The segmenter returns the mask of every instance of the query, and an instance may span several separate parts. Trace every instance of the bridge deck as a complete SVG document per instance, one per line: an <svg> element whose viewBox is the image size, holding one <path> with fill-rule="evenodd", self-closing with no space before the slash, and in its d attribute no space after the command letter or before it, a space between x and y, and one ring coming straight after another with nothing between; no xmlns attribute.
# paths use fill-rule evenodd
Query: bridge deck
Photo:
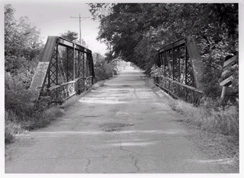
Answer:
<svg viewBox="0 0 244 178"><path fill-rule="evenodd" d="M186 137L194 133L188 130L176 120L181 120L181 116L174 112L170 108L163 100L163 95L159 96L155 93L147 86L142 73L135 70L128 70L123 72L117 77L106 82L103 87L93 90L84 97L80 98L77 102L66 111L65 115L49 126L49 127L20 136L20 139L10 146L13 151L11 155L11 159L6 161L6 172L9 173L110 173L141 173L145 172L150 173L163 173L204 172L208 173L215 172L221 172L217 161L210 160L207 155L205 155L189 140Z"/></svg>

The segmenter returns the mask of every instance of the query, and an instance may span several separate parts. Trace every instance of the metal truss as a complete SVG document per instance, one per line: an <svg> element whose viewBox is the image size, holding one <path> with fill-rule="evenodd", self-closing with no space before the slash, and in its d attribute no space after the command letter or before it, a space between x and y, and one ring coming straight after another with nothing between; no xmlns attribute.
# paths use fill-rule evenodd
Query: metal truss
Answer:
<svg viewBox="0 0 244 178"><path fill-rule="evenodd" d="M80 93L85 90L92 85L95 77L93 63L92 52L88 49L78 44L69 41L60 37L53 36L55 37L49 37L46 44L40 61L32 81L30 89L36 92L36 99L45 96L49 96L53 102L62 102L77 93Z"/></svg>
<svg viewBox="0 0 244 178"><path fill-rule="evenodd" d="M162 69L162 75L155 77L155 83L176 98L179 98L191 103L198 105L201 97L203 96L201 80L202 74L202 66L200 58L195 41L191 37L187 37L179 40L162 48L158 52L157 57L155 61L155 64Z"/></svg>

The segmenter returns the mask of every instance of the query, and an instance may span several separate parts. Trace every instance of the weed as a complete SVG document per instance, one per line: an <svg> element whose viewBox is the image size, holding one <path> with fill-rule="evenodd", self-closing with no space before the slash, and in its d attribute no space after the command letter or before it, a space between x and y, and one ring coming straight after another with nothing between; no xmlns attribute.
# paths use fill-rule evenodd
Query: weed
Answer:
<svg viewBox="0 0 244 178"><path fill-rule="evenodd" d="M17 117L14 113L10 112L6 112L5 115L5 143L12 143L14 140L14 135L18 133L21 133L23 130L20 124L17 123L13 120L16 120L16 116Z"/></svg>
<svg viewBox="0 0 244 178"><path fill-rule="evenodd" d="M41 128L46 126L57 118L63 115L63 111L59 108L57 107L53 107L44 111L37 117L29 119L27 122L23 123L23 127L26 129L31 130L38 128Z"/></svg>
<svg viewBox="0 0 244 178"><path fill-rule="evenodd" d="M225 108L219 106L217 107L211 107L205 103L204 105L200 105L199 107L194 107L193 105L180 100L168 100L168 103L172 110L176 111L181 114L185 116L185 121L192 124L199 126L201 129L209 131L213 133L220 134L222 134L228 136L238 137L239 135L239 119L238 108L234 106L225 107Z"/></svg>
<svg viewBox="0 0 244 178"><path fill-rule="evenodd" d="M5 143L11 143L14 139L14 135L24 130L24 129L31 130L47 126L50 122L61 116L63 112L59 107L55 106L48 108L48 102L44 100L32 101L31 99L33 94L29 91L23 90L7 90L5 93Z"/></svg>

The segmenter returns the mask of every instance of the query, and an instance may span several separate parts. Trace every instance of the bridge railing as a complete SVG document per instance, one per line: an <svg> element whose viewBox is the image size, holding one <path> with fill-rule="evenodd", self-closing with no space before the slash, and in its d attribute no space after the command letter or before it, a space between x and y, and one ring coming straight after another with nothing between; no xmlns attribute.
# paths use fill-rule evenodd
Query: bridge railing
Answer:
<svg viewBox="0 0 244 178"><path fill-rule="evenodd" d="M45 96L49 96L52 102L62 103L64 101L76 94L78 94L86 90L92 86L93 82L93 76L90 76L86 77L81 77L69 82L54 86L49 88L45 94L42 94Z"/></svg>
<svg viewBox="0 0 244 178"><path fill-rule="evenodd" d="M160 77L154 77L154 81L157 86L164 89L165 90L175 98L184 100L190 103L192 103L196 105L198 105L202 96L203 96L203 92L195 88L184 84L173 80L169 78L162 76L158 76Z"/></svg>

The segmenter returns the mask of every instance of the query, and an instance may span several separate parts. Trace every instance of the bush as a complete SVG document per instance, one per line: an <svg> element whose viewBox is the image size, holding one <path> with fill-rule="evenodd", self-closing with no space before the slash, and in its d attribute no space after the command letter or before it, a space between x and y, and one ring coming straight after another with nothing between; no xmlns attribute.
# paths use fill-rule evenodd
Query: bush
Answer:
<svg viewBox="0 0 244 178"><path fill-rule="evenodd" d="M18 117L17 116L18 121L22 120L23 121L29 117L31 117L33 114L33 110L34 104L31 100L31 93L26 90L21 90L17 91L11 90L6 90L5 93L5 107L6 111L10 111L17 115Z"/></svg>
<svg viewBox="0 0 244 178"><path fill-rule="evenodd" d="M95 75L97 79L97 81L108 79L112 77L117 74L117 70L115 68L114 64L111 62L106 62L104 59L103 61L97 62L94 67L95 73Z"/></svg>

